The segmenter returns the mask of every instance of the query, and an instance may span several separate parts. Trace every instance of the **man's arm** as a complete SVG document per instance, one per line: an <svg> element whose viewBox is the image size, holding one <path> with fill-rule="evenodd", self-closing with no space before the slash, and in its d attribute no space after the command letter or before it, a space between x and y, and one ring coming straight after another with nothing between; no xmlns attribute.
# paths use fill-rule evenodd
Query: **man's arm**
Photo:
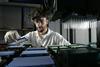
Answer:
<svg viewBox="0 0 100 67"><path fill-rule="evenodd" d="M8 44L10 45L21 45L21 43L28 41L29 41L30 37L29 39L30 33L27 34L17 39L15 39L17 40L11 43Z"/></svg>

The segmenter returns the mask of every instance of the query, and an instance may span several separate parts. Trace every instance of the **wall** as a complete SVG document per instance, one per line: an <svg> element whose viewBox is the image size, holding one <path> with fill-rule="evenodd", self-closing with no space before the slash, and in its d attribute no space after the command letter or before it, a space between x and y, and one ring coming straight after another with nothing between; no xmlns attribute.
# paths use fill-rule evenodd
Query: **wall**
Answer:
<svg viewBox="0 0 100 67"><path fill-rule="evenodd" d="M4 40L4 36L5 34L8 30L6 29L21 29L21 8L19 7L5 6L0 6L0 29L1 27L0 32L0 40ZM5 30L4 31L4 29L5 29Z"/></svg>
<svg viewBox="0 0 100 67"><path fill-rule="evenodd" d="M3 19L2 16L3 18L2 13L2 7L0 5L0 28L2 28L2 23Z"/></svg>
<svg viewBox="0 0 100 67"><path fill-rule="evenodd" d="M21 8L17 7L3 6L3 28L12 29L21 29Z"/></svg>
<svg viewBox="0 0 100 67"><path fill-rule="evenodd" d="M89 34L88 36L89 32L88 34L88 29L77 29L76 32L76 43L87 44L89 44Z"/></svg>
<svg viewBox="0 0 100 67"><path fill-rule="evenodd" d="M8 2L8 0L0 0L0 2Z"/></svg>
<svg viewBox="0 0 100 67"><path fill-rule="evenodd" d="M49 28L54 31L60 33L60 19L57 19L59 20L49 22Z"/></svg>

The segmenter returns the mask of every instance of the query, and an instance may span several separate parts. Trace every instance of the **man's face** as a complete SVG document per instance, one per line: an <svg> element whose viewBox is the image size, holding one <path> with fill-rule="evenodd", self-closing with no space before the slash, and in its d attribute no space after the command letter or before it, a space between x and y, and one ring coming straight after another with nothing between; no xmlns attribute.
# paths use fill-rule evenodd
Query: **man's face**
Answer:
<svg viewBox="0 0 100 67"><path fill-rule="evenodd" d="M34 22L39 33L40 31L41 33L45 31L46 28L47 30L48 26L48 21L46 17L40 17L42 18L35 19L35 21Z"/></svg>

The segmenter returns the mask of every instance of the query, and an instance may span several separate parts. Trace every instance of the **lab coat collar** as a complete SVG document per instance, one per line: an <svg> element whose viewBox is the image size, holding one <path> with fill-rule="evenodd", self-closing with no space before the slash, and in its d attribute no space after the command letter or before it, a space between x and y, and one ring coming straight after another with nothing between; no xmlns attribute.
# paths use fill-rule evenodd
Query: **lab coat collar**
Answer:
<svg viewBox="0 0 100 67"><path fill-rule="evenodd" d="M42 35L42 37L43 39L47 37L51 32L51 31L48 27L48 32L46 34ZM36 36L40 39L41 38L38 33L38 31L36 31Z"/></svg>

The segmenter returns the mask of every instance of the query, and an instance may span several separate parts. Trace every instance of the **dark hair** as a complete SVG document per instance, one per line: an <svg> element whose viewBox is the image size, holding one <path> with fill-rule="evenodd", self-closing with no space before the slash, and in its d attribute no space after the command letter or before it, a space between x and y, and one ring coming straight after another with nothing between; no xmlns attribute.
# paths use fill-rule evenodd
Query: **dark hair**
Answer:
<svg viewBox="0 0 100 67"><path fill-rule="evenodd" d="M45 18L49 19L48 16L48 12L45 10L40 10L38 8L36 12L34 12L34 17L33 15L32 20L37 19L43 17L47 17Z"/></svg>

